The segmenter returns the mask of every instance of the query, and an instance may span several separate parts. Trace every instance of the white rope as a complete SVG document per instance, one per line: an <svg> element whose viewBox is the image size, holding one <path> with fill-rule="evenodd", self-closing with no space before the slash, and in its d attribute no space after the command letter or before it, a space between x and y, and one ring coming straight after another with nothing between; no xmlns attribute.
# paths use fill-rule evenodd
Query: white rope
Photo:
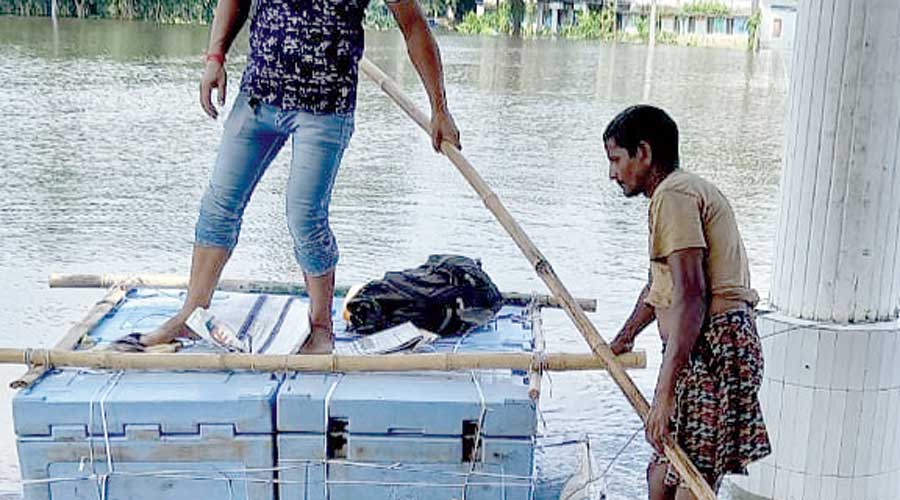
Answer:
<svg viewBox="0 0 900 500"><path fill-rule="evenodd" d="M110 473L114 472L114 465L113 465L108 423L108 417L106 409L106 400L115 388L124 374L124 371L119 371L111 377L111 382L99 401L103 434L107 465L107 472Z"/></svg>
<svg viewBox="0 0 900 500"><path fill-rule="evenodd" d="M529 494L528 496L529 500L534 500L535 496L536 488L537 487L536 474L533 473L530 475Z"/></svg>
<svg viewBox="0 0 900 500"><path fill-rule="evenodd" d="M462 344L470 335L472 331L473 330L469 330L469 331L460 336L456 342L455 341L454 347L452 352L457 353Z"/></svg>
<svg viewBox="0 0 900 500"><path fill-rule="evenodd" d="M23 353L23 363L27 366L28 372L35 368L33 364L32 358L33 350L32 348L26 348Z"/></svg>
<svg viewBox="0 0 900 500"><path fill-rule="evenodd" d="M87 442L89 449L89 462L92 474L96 472L94 465L95 462L93 448L93 432L94 410L94 401L105 388L109 381L107 378L104 383L91 397L89 401L89 409L87 433ZM79 472L83 471L84 461L83 463L83 456L79 468Z"/></svg>
<svg viewBox="0 0 900 500"><path fill-rule="evenodd" d="M548 390L548 394L549 398L553 399L553 380L550 371L545 371L543 374L546 379L548 383L547 385L549 389Z"/></svg>
<svg viewBox="0 0 900 500"><path fill-rule="evenodd" d="M21 484L25 486L36 485L44 485L62 482L73 482L89 480L95 480L103 482L114 476L123 477L135 477L169 479L200 480L205 481L240 482L264 484L308 484L308 480L296 480L260 478L246 476L238 478L217 474L206 475L184 471L149 471L137 472L117 471L111 474L91 474L86 476L50 478L27 480L22 480ZM384 481L366 480L326 480L327 484L344 485L419 486L444 488L453 487L463 487L467 483L451 482ZM479 481L470 483L477 486L512 487L531 487L530 477L510 475L497 474L500 478L494 481ZM238 472L258 472L271 471L273 468L246 468ZM522 481L511 483L507 482L505 478L515 478ZM423 472L438 473L441 471L430 470ZM277 469L281 470L292 469L282 467Z"/></svg>
<svg viewBox="0 0 900 500"><path fill-rule="evenodd" d="M323 485L324 493L324 500L330 500L330 494L328 477L329 477L328 451L329 431L330 405L332 397L337 387L343 378L343 374L338 374L337 381L336 379L329 389L324 399L324 447L323 451L324 467L325 480Z"/></svg>
<svg viewBox="0 0 900 500"><path fill-rule="evenodd" d="M98 486L100 490L100 500L106 500L108 492L109 477L110 475L109 473L105 473L99 475L97 479Z"/></svg>
<svg viewBox="0 0 900 500"><path fill-rule="evenodd" d="M234 491L234 487L233 482L231 477L224 475L223 475L226 481L227 488L228 490L229 500L235 500Z"/></svg>
<svg viewBox="0 0 900 500"><path fill-rule="evenodd" d="M394 471L398 470L410 472L434 473L457 477L478 476L500 479L530 480L532 476L516 475L501 473L493 473L482 471L478 471L470 473L466 472L444 471L418 468L407 464L397 463L388 465L373 463L358 462L343 460L329 460L330 463L353 467L381 469ZM295 462L310 463L319 461L301 459L289 460Z"/></svg>
<svg viewBox="0 0 900 500"><path fill-rule="evenodd" d="M234 492L233 481L226 471L219 468L213 465L213 472L216 474L218 478L225 482L226 487L228 492L228 496L229 500L235 500Z"/></svg>
<svg viewBox="0 0 900 500"><path fill-rule="evenodd" d="M431 474L440 474L460 478L468 476L480 476L498 480L529 481L533 476L477 471L470 474L466 472L446 471L419 468L415 466L401 463L385 464L361 462L334 459L330 460L314 459L282 459L281 462L298 464L269 467L249 467L230 469L217 469L218 477L222 477L222 474L252 474L268 472L279 472L297 470L310 464L321 464L327 463L351 467L376 469L406 472L419 472ZM116 471L115 475L137 477L145 476L150 477L191 477L206 478L206 476L191 476L186 474L192 471L181 469L164 469L155 471L132 472L128 471ZM81 476L68 478L23 480L23 484L44 484L51 482L66 480L72 481L83 480L89 476ZM249 479L250 482L257 479Z"/></svg>
<svg viewBox="0 0 900 500"><path fill-rule="evenodd" d="M606 477L606 476L618 459L633 441L636 437L644 428L641 426L636 429L629 438L623 446L619 449L605 469L600 475L598 479L602 479Z"/></svg>
<svg viewBox="0 0 900 500"><path fill-rule="evenodd" d="M96 485L98 497L105 499L106 479L102 474L98 476L96 472L93 436L94 408L94 402L99 399L100 404L102 424L104 431L104 438L106 446L107 460L107 473L112 472L108 431L108 427L104 407L105 399L114 386L122 376L123 372L119 372L105 380L103 385L96 391L89 401L89 419L87 431L87 438L89 450L89 459L91 471L91 475L96 477L97 481ZM83 471L83 460L79 468Z"/></svg>
<svg viewBox="0 0 900 500"><path fill-rule="evenodd" d="M482 441L482 434L487 412L486 400L480 383L474 371L470 372L479 397L480 409L479 419L476 430L476 437L475 450L476 452L481 451L481 460L483 463L484 455L484 449ZM474 468L475 460L473 460L473 470Z"/></svg>
<svg viewBox="0 0 900 500"><path fill-rule="evenodd" d="M43 485L66 482L75 482L89 480L108 481L109 477L136 477L165 479L228 482L226 483L243 482L256 484L289 485L309 485L308 481L298 480L254 478L233 478L216 475L160 474L151 473L131 474L124 472L118 471L113 474L104 474L75 477L52 478L21 481L22 486ZM326 480L329 485L365 485L378 486L411 487L458 488L465 487L466 483L448 482L386 481L364 480ZM531 483L512 484L502 481L498 482L474 482L470 485L484 487L511 488L532 488Z"/></svg>
<svg viewBox="0 0 900 500"><path fill-rule="evenodd" d="M467 489L470 481L470 477L475 471L476 464L479 462L475 455L481 453L480 460L483 464L484 452L482 441L482 431L487 411L487 407L485 397L482 389L474 370L469 373L479 396L480 408L479 419L476 428L476 432L474 448L472 452L470 469L465 477L465 481L462 488L461 500L466 500Z"/></svg>
<svg viewBox="0 0 900 500"><path fill-rule="evenodd" d="M534 320L535 314L540 314L540 308L536 306L537 300L537 291L532 289L529 304L529 312L528 317L529 325L532 329L532 337L534 340ZM546 437L547 424L539 400L535 402L535 406L540 425L541 435ZM530 485L529 500L534 500L536 489L536 475L532 470ZM542 345L533 347L539 347L542 355L546 349L546 340L544 340ZM544 361L542 360L541 369L542 367L541 375L544 375ZM539 327L543 331L543 324L541 320ZM537 440L533 438L533 444L537 444ZM550 397L552 397L552 386L551 384ZM549 371L547 374L549 379Z"/></svg>

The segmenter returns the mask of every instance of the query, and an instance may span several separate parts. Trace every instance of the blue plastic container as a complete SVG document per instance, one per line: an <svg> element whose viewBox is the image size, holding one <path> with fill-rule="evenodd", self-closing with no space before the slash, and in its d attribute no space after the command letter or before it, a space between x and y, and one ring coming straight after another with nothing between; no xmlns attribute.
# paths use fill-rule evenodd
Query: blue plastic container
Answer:
<svg viewBox="0 0 900 500"><path fill-rule="evenodd" d="M525 374L499 370L468 373L363 373L339 375L296 373L283 382L277 401L278 460L281 498L301 498L311 500L372 498L377 499L530 499L532 494L533 459L536 412L535 404L528 396L528 382ZM527 309L506 307L491 324L462 338L444 338L434 346L437 352L458 351L522 352L531 349L533 335Z"/></svg>
<svg viewBox="0 0 900 500"><path fill-rule="evenodd" d="M271 374L239 372L117 372L55 369L12 400L25 500L116 499L331 499L461 498L492 499L528 499L532 492L533 460L536 408L527 395L526 374L507 370L452 373ZM181 292L136 289L90 333L94 342L108 342L131 331L150 331L176 312L184 298ZM505 307L491 324L462 338L443 338L432 347L438 352L529 351L532 343L531 322L526 308ZM213 306L250 313L256 294L216 293ZM350 341L338 316L334 316L339 342Z"/></svg>
<svg viewBox="0 0 900 500"><path fill-rule="evenodd" d="M202 498L273 499L272 483L275 449L272 408L280 380L273 375L244 373L156 373L152 372L96 373L67 370L50 374L15 397L13 407L18 452L26 499L171 499L196 500Z"/></svg>

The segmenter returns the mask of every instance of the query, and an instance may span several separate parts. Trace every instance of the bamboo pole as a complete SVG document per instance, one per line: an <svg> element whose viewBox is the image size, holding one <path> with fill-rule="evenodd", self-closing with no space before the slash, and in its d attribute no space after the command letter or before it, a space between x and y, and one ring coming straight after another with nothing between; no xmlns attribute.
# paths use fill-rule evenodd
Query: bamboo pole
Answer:
<svg viewBox="0 0 900 500"><path fill-rule="evenodd" d="M478 369L493 369L571 371L606 369L606 365L602 359L590 353L580 354L556 353L536 356L531 353L453 353L353 356L331 355L272 355L223 353L219 354L190 354L123 353L112 351L76 351L57 349L0 348L0 364L26 364L40 369L49 366L120 370L247 370L266 372L302 371L307 372L394 372L417 371L460 371ZM646 367L646 356L643 351L621 354L617 364L637 369Z"/></svg>
<svg viewBox="0 0 900 500"><path fill-rule="evenodd" d="M105 288L128 279L135 286L143 286L157 288L187 289L188 285L188 278L184 276L161 274L131 275L121 274L79 274L71 275L51 274L49 282L51 288ZM298 295L305 296L306 292L304 285L274 281L232 279L221 279L216 290L236 292ZM545 295L533 295L525 293L508 292L503 294L505 305L528 306L534 300L539 307L561 308L560 303L553 297ZM586 311L596 311L596 300L592 299L578 298L578 303ZM339 297L345 296L349 288L340 286L335 288L335 295Z"/></svg>
<svg viewBox="0 0 900 500"><path fill-rule="evenodd" d="M67 333L55 346L54 350L73 350L78 346L83 336L87 334L115 307L123 300L129 288L127 285L117 283L110 287L105 296L93 306L85 318L71 328ZM25 374L10 383L10 387L14 389L22 389L29 386L46 372L48 366L31 366Z"/></svg>
<svg viewBox="0 0 900 500"><path fill-rule="evenodd" d="M105 288L125 280L130 280L134 286L140 286L169 289L188 289L189 277L170 274L112 274L51 274L49 280L50 288ZM217 290L233 292L258 293L297 295L305 296L307 292L303 284L261 280L229 279L220 279L217 285ZM335 296L342 297L346 295L348 288L337 286L335 290Z"/></svg>
<svg viewBox="0 0 900 500"><path fill-rule="evenodd" d="M610 374L640 417L645 421L649 412L649 404L609 348L605 341L558 277L549 262L540 252L521 227L474 168L457 148L448 141L442 141L441 150L455 166L479 195L486 206L494 215L511 237L559 302L591 348L592 352L604 360ZM391 79L365 57L360 62L360 69L371 79L414 121L430 136L430 121ZM701 500L714 500L716 496L684 451L669 437L665 446L665 454L680 474L696 497Z"/></svg>

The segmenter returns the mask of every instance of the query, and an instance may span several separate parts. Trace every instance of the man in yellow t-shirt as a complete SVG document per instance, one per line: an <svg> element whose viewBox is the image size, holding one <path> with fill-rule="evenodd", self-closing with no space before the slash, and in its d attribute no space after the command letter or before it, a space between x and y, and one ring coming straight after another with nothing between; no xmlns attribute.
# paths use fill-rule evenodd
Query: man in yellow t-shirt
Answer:
<svg viewBox="0 0 900 500"><path fill-rule="evenodd" d="M618 183L627 197L643 195L649 198L649 242L650 278L629 318L610 346L616 354L630 351L637 335L655 319L664 345L664 356L649 416L645 424L647 441L656 449L647 471L651 500L695 498L661 453L665 437L671 435L692 460L712 487L717 490L725 473L746 474L746 465L772 452L757 395L762 377L763 359L752 311L759 298L750 285L748 260L733 211L724 195L711 183L679 168L678 128L673 120L661 109L641 105L628 108L613 119L602 136L609 161L609 177Z"/></svg>

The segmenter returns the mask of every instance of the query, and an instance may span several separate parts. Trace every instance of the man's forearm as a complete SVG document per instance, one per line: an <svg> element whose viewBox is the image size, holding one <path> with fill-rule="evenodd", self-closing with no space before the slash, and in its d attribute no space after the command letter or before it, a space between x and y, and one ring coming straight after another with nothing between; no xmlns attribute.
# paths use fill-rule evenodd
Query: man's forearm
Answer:
<svg viewBox="0 0 900 500"><path fill-rule="evenodd" d="M407 43L409 57L416 69L427 91L433 112L446 111L446 101L440 52L437 44L431 32L423 18L417 18L404 33Z"/></svg>
<svg viewBox="0 0 900 500"><path fill-rule="evenodd" d="M645 286L640 295L629 318L627 319L623 328L623 332L633 339L638 335L651 323L656 319L655 310L653 307L646 303L646 299L649 293L650 285Z"/></svg>
<svg viewBox="0 0 900 500"><path fill-rule="evenodd" d="M246 0L219 0L214 15L207 54L226 54L230 47L246 20L250 10L250 2Z"/></svg>

